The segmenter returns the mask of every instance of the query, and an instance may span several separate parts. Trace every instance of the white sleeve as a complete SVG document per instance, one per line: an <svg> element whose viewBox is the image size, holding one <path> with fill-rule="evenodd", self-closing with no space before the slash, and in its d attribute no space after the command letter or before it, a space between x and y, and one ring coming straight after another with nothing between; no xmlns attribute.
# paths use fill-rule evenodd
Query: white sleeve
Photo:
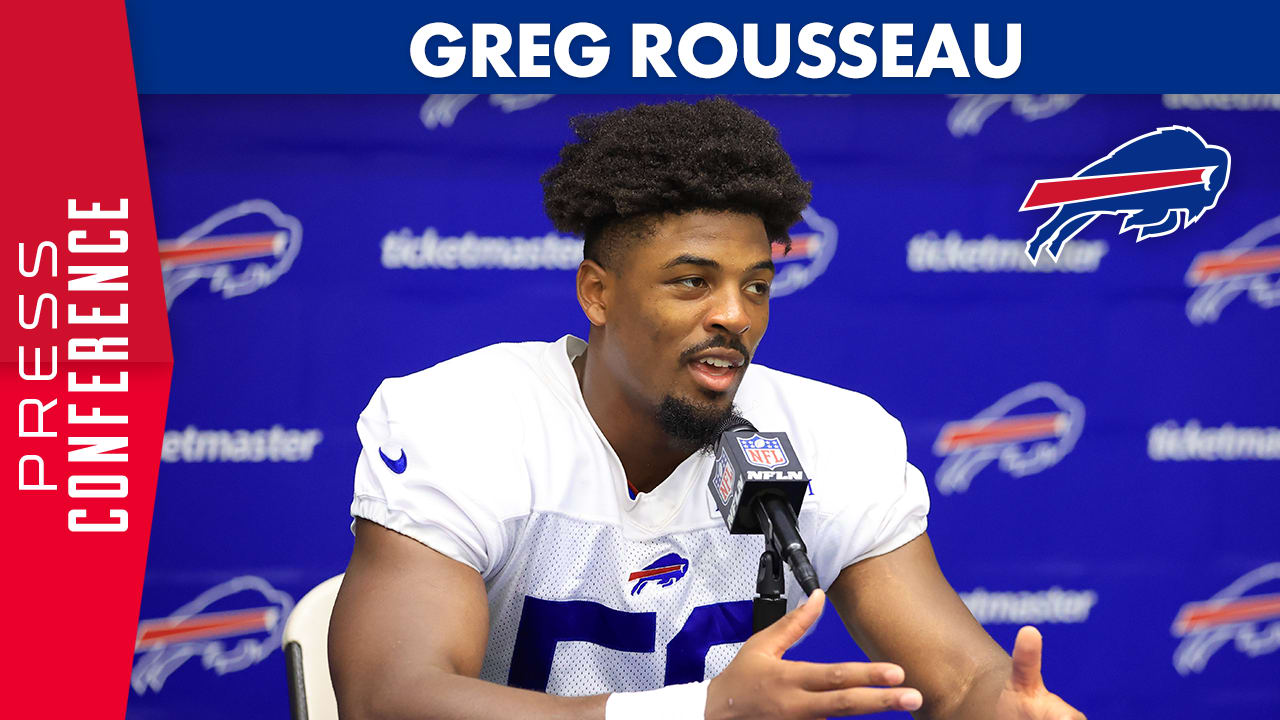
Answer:
<svg viewBox="0 0 1280 720"><path fill-rule="evenodd" d="M821 476L813 474L822 495L812 556L824 587L829 587L843 569L862 560L887 553L911 541L925 531L930 502L923 474L907 461L905 437L899 422L876 405L871 421L852 429L836 452L824 451Z"/></svg>
<svg viewBox="0 0 1280 720"><path fill-rule="evenodd" d="M363 448L356 466L352 517L364 518L414 539L443 554L476 569L487 581L503 563L511 547L507 520L527 512L529 501L527 471L514 448L520 444L493 431L474 399L461 397L457 383L433 381L429 370L409 377L384 380L360 416L356 427Z"/></svg>

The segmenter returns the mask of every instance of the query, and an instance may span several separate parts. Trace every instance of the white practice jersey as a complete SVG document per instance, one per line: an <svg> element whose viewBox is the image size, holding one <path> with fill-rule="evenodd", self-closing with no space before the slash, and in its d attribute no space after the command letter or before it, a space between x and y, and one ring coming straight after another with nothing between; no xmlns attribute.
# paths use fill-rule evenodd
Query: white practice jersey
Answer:
<svg viewBox="0 0 1280 720"><path fill-rule="evenodd" d="M760 535L729 535L706 485L714 463L710 454L694 453L653 491L630 498L622 465L586 408L571 360L585 350L583 341L568 335L560 341L494 345L381 384L357 422L363 450L357 465L352 513L414 539L478 571L486 584L491 624L481 679L568 696L642 690L712 678L724 669L751 632L751 602L763 540ZM799 516L799 526L824 589L846 566L901 546L924 532L929 504L924 478L907 460L902 426L875 402L862 394L751 364L734 399L742 414L759 428L787 433L812 484ZM787 596L793 608L804 595L787 572Z"/></svg>

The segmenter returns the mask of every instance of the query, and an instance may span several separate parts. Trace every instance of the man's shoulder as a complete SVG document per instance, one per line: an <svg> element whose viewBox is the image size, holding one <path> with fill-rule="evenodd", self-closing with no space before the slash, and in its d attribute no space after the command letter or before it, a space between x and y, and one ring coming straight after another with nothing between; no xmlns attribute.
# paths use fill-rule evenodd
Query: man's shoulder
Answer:
<svg viewBox="0 0 1280 720"><path fill-rule="evenodd" d="M844 547L834 556L825 557L829 573L836 573L854 559L883 546L880 540L867 536L868 528L884 527L897 528L906 516L923 518L928 510L928 497L918 473L908 465L906 439L901 422L868 395L805 377L761 367L750 390L751 408L742 403L743 414L759 428L786 430L811 480L810 491L817 503L805 501L810 513L848 519L843 522L823 525L822 534L812 538L829 553ZM923 519L901 532L912 537L923 530ZM861 523L864 517L879 518L863 527Z"/></svg>
<svg viewBox="0 0 1280 720"><path fill-rule="evenodd" d="M740 392L744 413L752 422L751 412L780 417L760 418L763 422L783 420L802 427L854 428L860 430L898 427L898 421L874 399L865 394L825 382L760 365L753 364Z"/></svg>
<svg viewBox="0 0 1280 720"><path fill-rule="evenodd" d="M432 408L442 409L447 402L450 412L465 412L465 408L483 406L488 413L493 411L493 402L499 400L510 402L521 397L534 396L547 390L552 380L544 367L544 359L556 344L541 341L497 343L465 353L404 376L385 378L377 391L389 402L401 407Z"/></svg>
<svg viewBox="0 0 1280 720"><path fill-rule="evenodd" d="M572 368L555 366L555 354L561 343L523 342L491 345L448 359L428 368L404 376L387 378L380 383L360 415L363 419L391 432L396 425L405 431L429 433L440 441L439 450L465 436L499 439L487 453L518 453L560 409L570 417L571 396L566 386L570 381L558 375L572 376Z"/></svg>
<svg viewBox="0 0 1280 720"><path fill-rule="evenodd" d="M460 509L474 518L490 513L501 519L518 516L529 508L530 478L523 452L540 426L529 420L541 405L546 407L549 389L557 380L547 368L546 353L554 352L556 343L529 342L492 344L407 375L383 380L361 414L356 426L365 447L369 481L381 489L365 491L371 497L400 498L411 504L421 502L423 487L447 494ZM429 517L430 509L414 506L419 517Z"/></svg>

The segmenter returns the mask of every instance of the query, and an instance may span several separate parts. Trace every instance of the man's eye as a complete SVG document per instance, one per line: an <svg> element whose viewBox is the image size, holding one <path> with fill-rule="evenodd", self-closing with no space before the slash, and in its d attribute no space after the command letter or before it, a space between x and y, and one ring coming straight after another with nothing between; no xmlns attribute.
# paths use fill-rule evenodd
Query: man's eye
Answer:
<svg viewBox="0 0 1280 720"><path fill-rule="evenodd" d="M769 294L770 287L768 283L764 282L755 282L747 286L747 291L757 295L766 296Z"/></svg>
<svg viewBox="0 0 1280 720"><path fill-rule="evenodd" d="M693 289L701 288L706 286L706 281L700 277L687 277L674 281L678 284Z"/></svg>

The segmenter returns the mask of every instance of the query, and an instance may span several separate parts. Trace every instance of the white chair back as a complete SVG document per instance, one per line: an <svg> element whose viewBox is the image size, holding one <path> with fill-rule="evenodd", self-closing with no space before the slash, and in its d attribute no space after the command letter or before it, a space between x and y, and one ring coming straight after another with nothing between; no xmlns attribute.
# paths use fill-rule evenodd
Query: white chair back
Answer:
<svg viewBox="0 0 1280 720"><path fill-rule="evenodd" d="M282 642L288 671L291 714L292 720L338 720L337 703L330 679L327 651L327 640L330 617L343 576L340 574L321 583L301 598L292 611L285 625Z"/></svg>

